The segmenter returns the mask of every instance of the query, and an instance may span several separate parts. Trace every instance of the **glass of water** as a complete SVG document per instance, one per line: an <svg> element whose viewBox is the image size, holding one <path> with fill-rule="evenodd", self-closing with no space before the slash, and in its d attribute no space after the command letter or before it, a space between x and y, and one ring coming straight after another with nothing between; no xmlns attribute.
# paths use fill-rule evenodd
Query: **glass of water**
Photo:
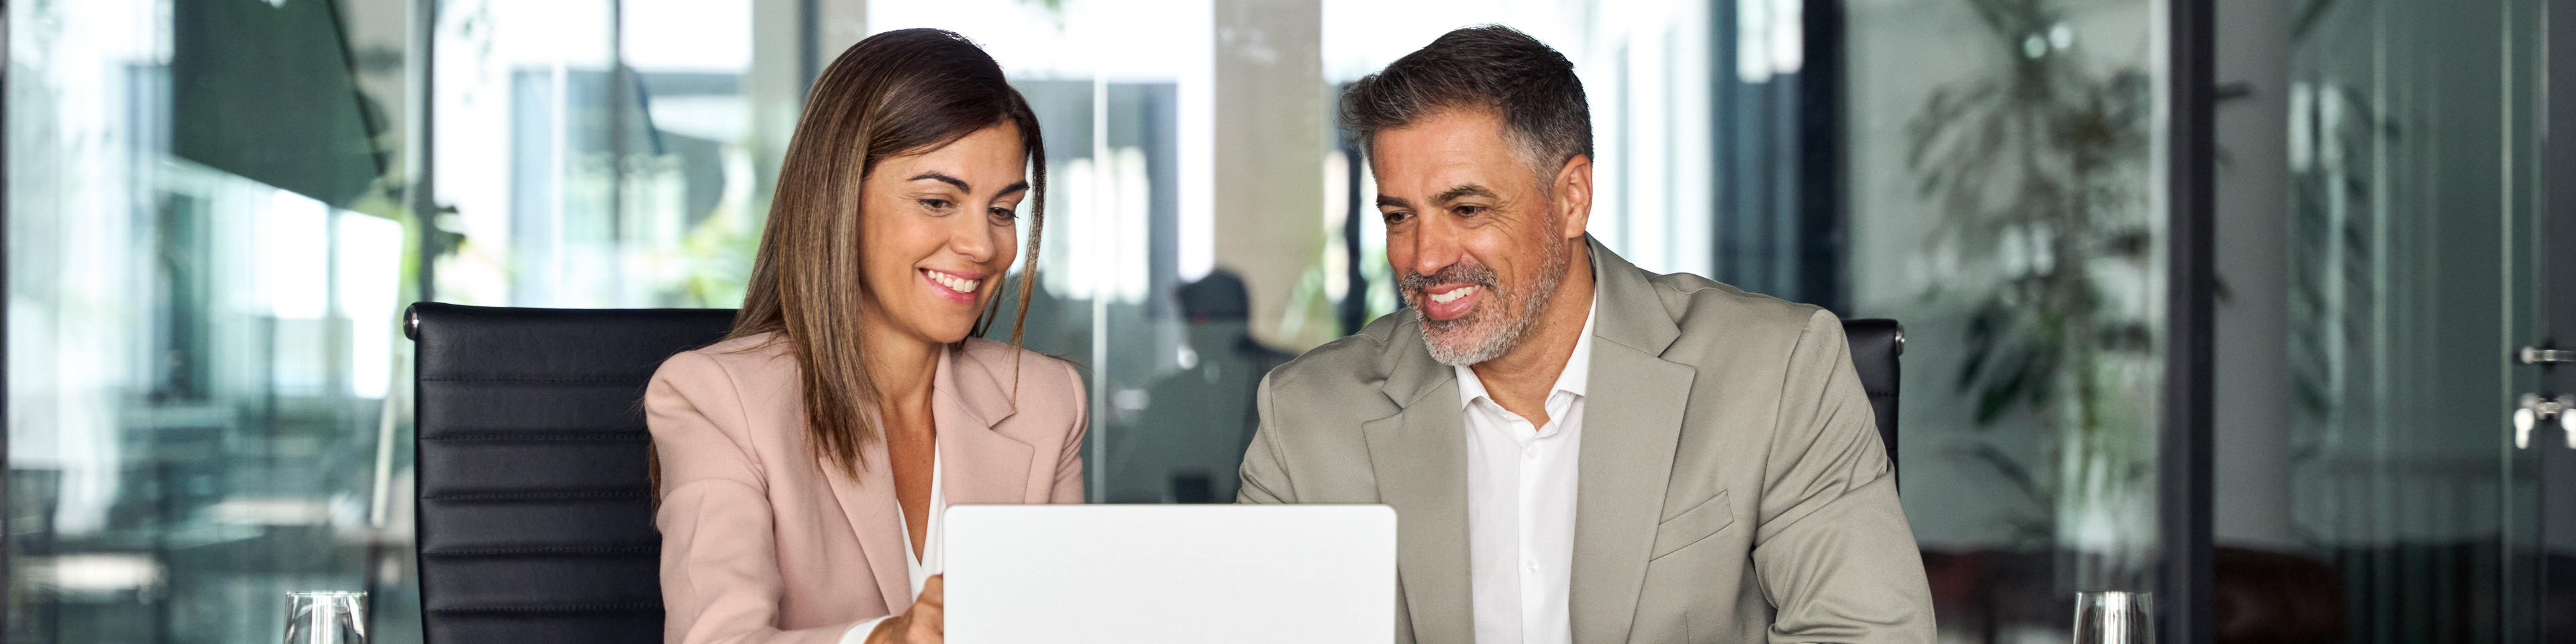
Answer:
<svg viewBox="0 0 2576 644"><path fill-rule="evenodd" d="M2120 591L2085 591L2077 594L2073 644L2149 644L2153 642L2153 610L2151 593Z"/></svg>
<svg viewBox="0 0 2576 644"><path fill-rule="evenodd" d="M288 593L288 608L284 644L367 644L365 607L367 594L363 592L325 591Z"/></svg>

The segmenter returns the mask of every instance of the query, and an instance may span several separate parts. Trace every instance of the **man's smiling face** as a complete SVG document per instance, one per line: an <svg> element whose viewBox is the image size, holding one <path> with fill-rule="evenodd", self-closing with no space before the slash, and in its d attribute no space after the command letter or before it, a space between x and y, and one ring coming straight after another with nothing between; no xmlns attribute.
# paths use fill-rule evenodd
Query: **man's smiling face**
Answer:
<svg viewBox="0 0 2576 644"><path fill-rule="evenodd" d="M1545 308L1581 239L1581 214L1567 218L1506 136L1506 123L1497 112L1478 109L1448 109L1410 124L1377 132L1372 143L1372 162L1379 189L1377 203L1387 227L1388 260L1399 271L1402 296L1421 311L1425 336L1433 356L1445 364L1468 366L1509 353Z"/></svg>

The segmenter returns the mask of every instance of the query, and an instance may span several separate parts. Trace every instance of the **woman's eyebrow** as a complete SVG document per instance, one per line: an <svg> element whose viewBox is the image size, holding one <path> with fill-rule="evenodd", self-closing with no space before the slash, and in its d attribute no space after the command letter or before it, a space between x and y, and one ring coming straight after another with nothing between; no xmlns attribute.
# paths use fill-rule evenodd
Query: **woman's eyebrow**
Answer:
<svg viewBox="0 0 2576 644"><path fill-rule="evenodd" d="M1027 190L1032 186L1026 181L1021 181L1008 185L994 194L997 197Z"/></svg>
<svg viewBox="0 0 2576 644"><path fill-rule="evenodd" d="M958 178L936 171L931 171L912 177L909 181L934 180L949 184L961 191L972 193L972 191L968 183Z"/></svg>

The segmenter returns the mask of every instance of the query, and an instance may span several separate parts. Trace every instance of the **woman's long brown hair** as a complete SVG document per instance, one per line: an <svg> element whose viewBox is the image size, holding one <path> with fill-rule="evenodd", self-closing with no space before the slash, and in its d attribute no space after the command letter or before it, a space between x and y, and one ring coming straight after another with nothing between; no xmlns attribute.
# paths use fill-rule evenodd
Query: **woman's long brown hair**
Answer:
<svg viewBox="0 0 2576 644"><path fill-rule="evenodd" d="M1038 122L1024 97L1008 84L1000 67L988 54L959 34L937 29L906 29L876 34L854 45L823 70L813 86L783 162L765 230L744 301L728 339L771 334L771 342L787 342L799 366L809 441L822 458L853 476L865 468L865 448L883 438L872 412L881 396L866 361L861 302L868 296L861 275L861 186L882 159L930 151L988 127L1010 124L1018 129L1031 177L1030 226L1010 344L1020 346L1045 219L1045 156ZM972 332L982 336L996 319L997 297L985 309Z"/></svg>

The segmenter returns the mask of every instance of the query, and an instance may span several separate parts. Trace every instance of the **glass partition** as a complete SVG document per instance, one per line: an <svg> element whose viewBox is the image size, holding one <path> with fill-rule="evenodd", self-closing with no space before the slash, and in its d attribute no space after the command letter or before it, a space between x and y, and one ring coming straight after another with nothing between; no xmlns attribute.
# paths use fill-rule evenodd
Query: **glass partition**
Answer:
<svg viewBox="0 0 2576 644"><path fill-rule="evenodd" d="M400 514L393 452L407 367L394 319L410 296L410 214L402 209L404 10L402 2L284 0L10 2L7 142L9 606L6 639L33 642L275 642L288 590L368 590L398 544L387 538Z"/></svg>
<svg viewBox="0 0 2576 644"><path fill-rule="evenodd" d="M1944 639L1985 642L2065 640L2076 591L2152 591L2159 568L2157 456L2165 343L2166 243L2164 158L2166 3L2154 0L1887 0L1847 3L1849 254L1845 264L1852 315L1896 318L1906 326L1900 456L1904 502L1931 575Z"/></svg>
<svg viewBox="0 0 2576 644"><path fill-rule="evenodd" d="M491 306L582 307L731 307L739 302L764 215L777 146L767 144L755 116L765 97L754 96L752 1L593 0L560 2L439 1L430 68L435 219L429 246L437 300Z"/></svg>
<svg viewBox="0 0 2576 644"><path fill-rule="evenodd" d="M273 642L285 591L370 590L379 642L419 640L411 548L408 351L394 318L413 299L529 307L727 307L736 306L807 79L865 34L919 25L954 29L985 44L1039 111L1053 188L1026 345L1080 364L1092 395L1088 482L1092 502L1222 502L1232 499L1256 382L1271 367L1398 308L1368 172L1332 119L1338 89L1455 27L1495 21L1527 30L1572 58L1591 98L1600 179L1591 232L1641 268L1699 274L1908 326L1904 497L1939 590L1945 637L1988 641L2063 634L2074 590L2134 590L2155 566L2153 452L2162 332L2161 2L2154 0L1584 1L892 0L60 0L8 2L8 639L14 641Z"/></svg>
<svg viewBox="0 0 2576 644"><path fill-rule="evenodd" d="M2281 624L2340 634L2346 642L2553 642L2565 639L2570 584L2568 435L2545 416L2516 418L2517 409L2567 391L2547 381L2550 372L2517 356L2522 346L2548 347L2569 277L2542 235L2568 224L2564 203L2552 217L2542 191L2566 179L2546 165L2548 14L2554 3L2534 0L2461 4L2412 0L2361 0L2321 4L2295 14L2247 16L2276 24L2287 41L2247 55L2256 89L2273 98L2265 111L2241 114L2282 153L2246 161L2261 174L2238 181L2278 197L2240 215L2278 232L2247 252L2246 268L2272 273L2241 292L2241 307L2274 317L2271 329L2246 316L2232 334L2251 336L2243 348L2276 354L2275 362L2220 363L2217 372L2238 402L2220 420L2222 455L2233 449L2234 467L2219 470L2218 579L2305 589L2283 594L2326 617Z"/></svg>

